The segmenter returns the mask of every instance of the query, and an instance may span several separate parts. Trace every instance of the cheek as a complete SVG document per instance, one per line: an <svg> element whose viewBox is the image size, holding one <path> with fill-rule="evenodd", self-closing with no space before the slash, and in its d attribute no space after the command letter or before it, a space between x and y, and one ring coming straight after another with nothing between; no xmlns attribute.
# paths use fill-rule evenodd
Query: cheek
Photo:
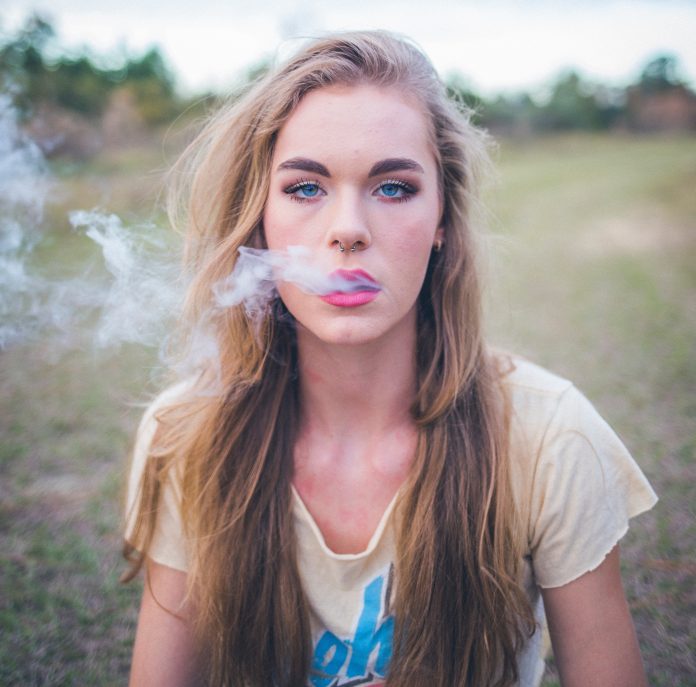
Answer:
<svg viewBox="0 0 696 687"><path fill-rule="evenodd" d="M434 214L428 212L419 217L408 216L396 226L394 231L390 232L388 240L390 244L390 252L394 255L398 262L403 262L414 266L421 265L424 271L430 256L435 238L437 228L436 224L437 220Z"/></svg>
<svg viewBox="0 0 696 687"><path fill-rule="evenodd" d="M436 232L434 221L429 221L425 226L421 223L408 224L400 226L403 231L393 233L391 239L390 256L397 271L399 287L403 296L410 300L415 299L420 291L425 277L431 254Z"/></svg>
<svg viewBox="0 0 696 687"><path fill-rule="evenodd" d="M290 284L283 282L278 283L276 288L279 296L290 313L294 316L295 302L297 294L293 292L297 290Z"/></svg>
<svg viewBox="0 0 696 687"><path fill-rule="evenodd" d="M422 226L411 226L407 224L400 227L400 231L394 233L390 239L389 239L393 249L400 255L404 257L414 257L429 253L433 243L435 230L429 231L424 231Z"/></svg>
<svg viewBox="0 0 696 687"><path fill-rule="evenodd" d="M277 240L278 236L278 227L274 217L273 209L269 203L266 207L262 216L263 230L267 247L271 249L277 248L278 242Z"/></svg>
<svg viewBox="0 0 696 687"><path fill-rule="evenodd" d="M289 283L282 282L277 285L277 290L278 296L293 319L299 324L311 327L311 323L316 320L313 314L312 304L307 295L294 285Z"/></svg>
<svg viewBox="0 0 696 687"><path fill-rule="evenodd" d="M416 300L421 290L426 273L430 255L430 243L423 242L422 237L419 241L409 240L404 240L399 243L391 258L392 268L391 295L400 301L410 305Z"/></svg>
<svg viewBox="0 0 696 687"><path fill-rule="evenodd" d="M266 241L268 248L274 250L278 250L286 248L289 244L296 243L293 239L293 231L294 225L288 221L287 217L288 213L281 210L276 201L269 200L264 211L262 219Z"/></svg>

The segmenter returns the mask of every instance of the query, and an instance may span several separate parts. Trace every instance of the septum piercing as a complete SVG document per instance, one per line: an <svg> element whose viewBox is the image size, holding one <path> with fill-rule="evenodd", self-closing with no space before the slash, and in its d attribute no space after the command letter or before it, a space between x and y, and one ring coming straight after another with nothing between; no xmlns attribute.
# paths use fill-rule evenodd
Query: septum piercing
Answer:
<svg viewBox="0 0 696 687"><path fill-rule="evenodd" d="M340 253L341 252L345 252L345 247L343 243L339 241L338 244ZM351 245L350 252L355 252L357 246L359 242L357 241Z"/></svg>

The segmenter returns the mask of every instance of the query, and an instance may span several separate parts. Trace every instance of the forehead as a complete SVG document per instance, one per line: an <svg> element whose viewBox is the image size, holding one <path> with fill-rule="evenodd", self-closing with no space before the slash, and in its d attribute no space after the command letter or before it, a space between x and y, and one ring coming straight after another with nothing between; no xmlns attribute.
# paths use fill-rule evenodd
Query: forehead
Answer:
<svg viewBox="0 0 696 687"><path fill-rule="evenodd" d="M329 86L312 91L304 97L281 129L276 144L274 159L278 160L296 156L308 156L324 162L347 160L363 157L372 159L410 156L434 165L435 160L432 148L429 124L422 106L417 100L393 87L380 87L372 85Z"/></svg>

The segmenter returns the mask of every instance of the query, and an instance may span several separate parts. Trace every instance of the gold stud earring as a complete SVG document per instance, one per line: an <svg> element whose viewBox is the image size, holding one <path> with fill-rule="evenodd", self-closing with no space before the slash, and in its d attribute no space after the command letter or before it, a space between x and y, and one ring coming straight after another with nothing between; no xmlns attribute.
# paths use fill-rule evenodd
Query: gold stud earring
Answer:
<svg viewBox="0 0 696 687"><path fill-rule="evenodd" d="M443 245L443 241L441 239L437 239L433 245L433 248L434 252L439 253L441 250Z"/></svg>

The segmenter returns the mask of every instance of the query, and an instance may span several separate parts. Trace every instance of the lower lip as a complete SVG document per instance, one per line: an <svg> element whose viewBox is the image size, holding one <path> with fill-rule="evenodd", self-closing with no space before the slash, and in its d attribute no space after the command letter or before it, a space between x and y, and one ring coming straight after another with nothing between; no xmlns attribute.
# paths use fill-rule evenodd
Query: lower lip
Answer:
<svg viewBox="0 0 696 687"><path fill-rule="evenodd" d="M330 305L342 307L357 307L371 302L377 298L379 291L375 290L367 290L348 293L337 292L321 296L322 300Z"/></svg>

